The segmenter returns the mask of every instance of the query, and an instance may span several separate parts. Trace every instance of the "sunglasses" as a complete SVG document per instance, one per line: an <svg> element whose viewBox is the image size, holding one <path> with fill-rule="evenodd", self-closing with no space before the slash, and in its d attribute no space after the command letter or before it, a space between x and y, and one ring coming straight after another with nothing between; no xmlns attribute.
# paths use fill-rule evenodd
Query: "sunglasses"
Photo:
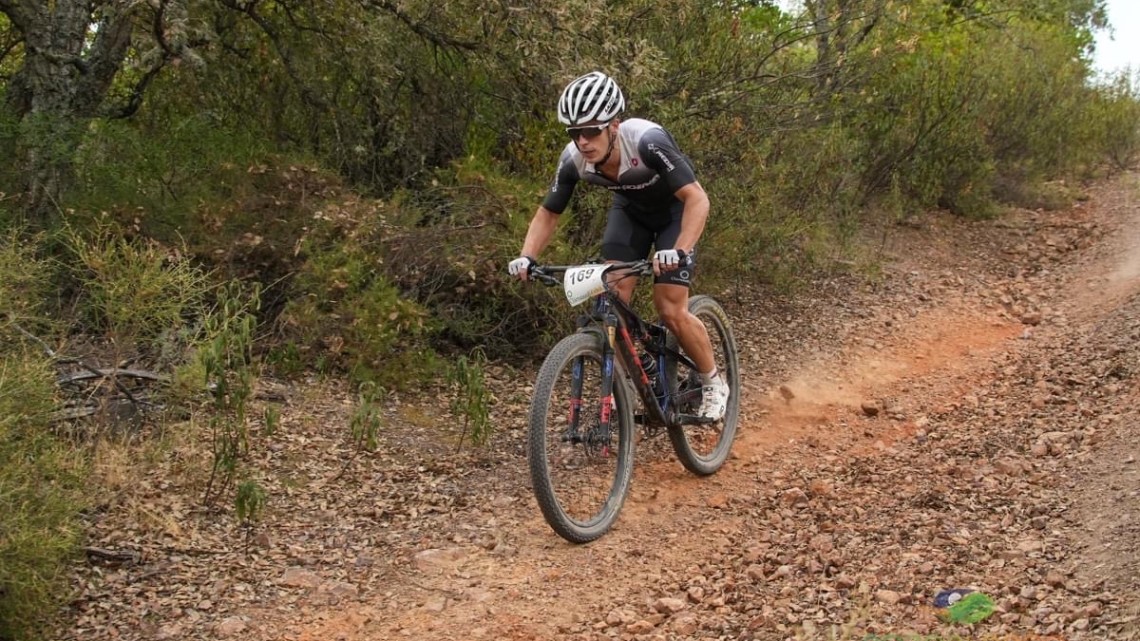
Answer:
<svg viewBox="0 0 1140 641"><path fill-rule="evenodd" d="M609 123L605 123L600 125L584 127L567 128L566 131L572 141L577 141L581 136L587 140L592 140L596 138L607 128Z"/></svg>

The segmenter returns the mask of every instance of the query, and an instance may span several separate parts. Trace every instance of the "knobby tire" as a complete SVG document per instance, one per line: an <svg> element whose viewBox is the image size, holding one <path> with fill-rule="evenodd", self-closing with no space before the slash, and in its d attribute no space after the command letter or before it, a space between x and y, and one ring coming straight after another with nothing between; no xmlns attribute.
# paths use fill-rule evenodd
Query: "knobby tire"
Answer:
<svg viewBox="0 0 1140 641"><path fill-rule="evenodd" d="M615 375L613 390L616 407L613 412L608 444L567 443L563 438L568 425L571 372L576 360L582 359L585 378L582 394L580 429L587 432L597 426L601 407L602 337L600 332L584 331L564 338L550 351L538 373L529 414L528 461L533 490L546 522L560 536L573 543L587 543L605 534L615 522L630 488L634 459L634 437L633 400L629 395L629 388Z"/></svg>
<svg viewBox="0 0 1140 641"><path fill-rule="evenodd" d="M727 459L738 427L741 383L738 350L727 314L713 298L702 294L689 299L689 311L705 325L711 342L717 367L731 389L724 420L709 424L687 424L670 426L668 433L675 453L685 468L692 473L701 476L711 475L720 469ZM667 378L674 393L689 380L694 385L699 375L670 358L666 366ZM695 413L696 407L682 407L682 413ZM675 348L677 339L670 335L670 342Z"/></svg>

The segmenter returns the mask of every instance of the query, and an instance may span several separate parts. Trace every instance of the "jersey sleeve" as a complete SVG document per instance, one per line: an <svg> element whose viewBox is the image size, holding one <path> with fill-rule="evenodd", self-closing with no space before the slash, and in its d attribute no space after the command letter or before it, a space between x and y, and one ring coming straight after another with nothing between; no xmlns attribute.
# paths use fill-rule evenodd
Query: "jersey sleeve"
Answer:
<svg viewBox="0 0 1140 641"><path fill-rule="evenodd" d="M576 184L580 178L578 170L573 160L568 146L561 155L555 177L543 201L542 206L553 213L561 214L566 208L573 193Z"/></svg>
<svg viewBox="0 0 1140 641"><path fill-rule="evenodd" d="M662 128L655 128L645 133L639 142L639 152L645 163L663 177L673 193L681 188L696 181L694 169L688 157L683 154L670 134Z"/></svg>

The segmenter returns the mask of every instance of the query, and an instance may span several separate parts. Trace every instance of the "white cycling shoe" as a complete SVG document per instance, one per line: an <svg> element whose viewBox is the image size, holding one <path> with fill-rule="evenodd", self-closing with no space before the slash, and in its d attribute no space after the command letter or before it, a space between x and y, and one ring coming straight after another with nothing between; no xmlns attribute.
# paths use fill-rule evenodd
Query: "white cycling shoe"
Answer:
<svg viewBox="0 0 1140 641"><path fill-rule="evenodd" d="M722 419L726 411L730 390L728 385L719 374L713 382L702 387L702 402L697 414L700 418L714 421Z"/></svg>

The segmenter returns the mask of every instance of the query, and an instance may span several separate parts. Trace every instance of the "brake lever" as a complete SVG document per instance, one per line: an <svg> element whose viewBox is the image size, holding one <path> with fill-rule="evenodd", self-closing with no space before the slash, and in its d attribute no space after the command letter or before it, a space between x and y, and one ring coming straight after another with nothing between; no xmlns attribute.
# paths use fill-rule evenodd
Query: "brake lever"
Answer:
<svg viewBox="0 0 1140 641"><path fill-rule="evenodd" d="M531 277L535 278L543 284L547 286L556 286L561 284L561 281L557 278L542 271L541 267L535 265L530 272Z"/></svg>

